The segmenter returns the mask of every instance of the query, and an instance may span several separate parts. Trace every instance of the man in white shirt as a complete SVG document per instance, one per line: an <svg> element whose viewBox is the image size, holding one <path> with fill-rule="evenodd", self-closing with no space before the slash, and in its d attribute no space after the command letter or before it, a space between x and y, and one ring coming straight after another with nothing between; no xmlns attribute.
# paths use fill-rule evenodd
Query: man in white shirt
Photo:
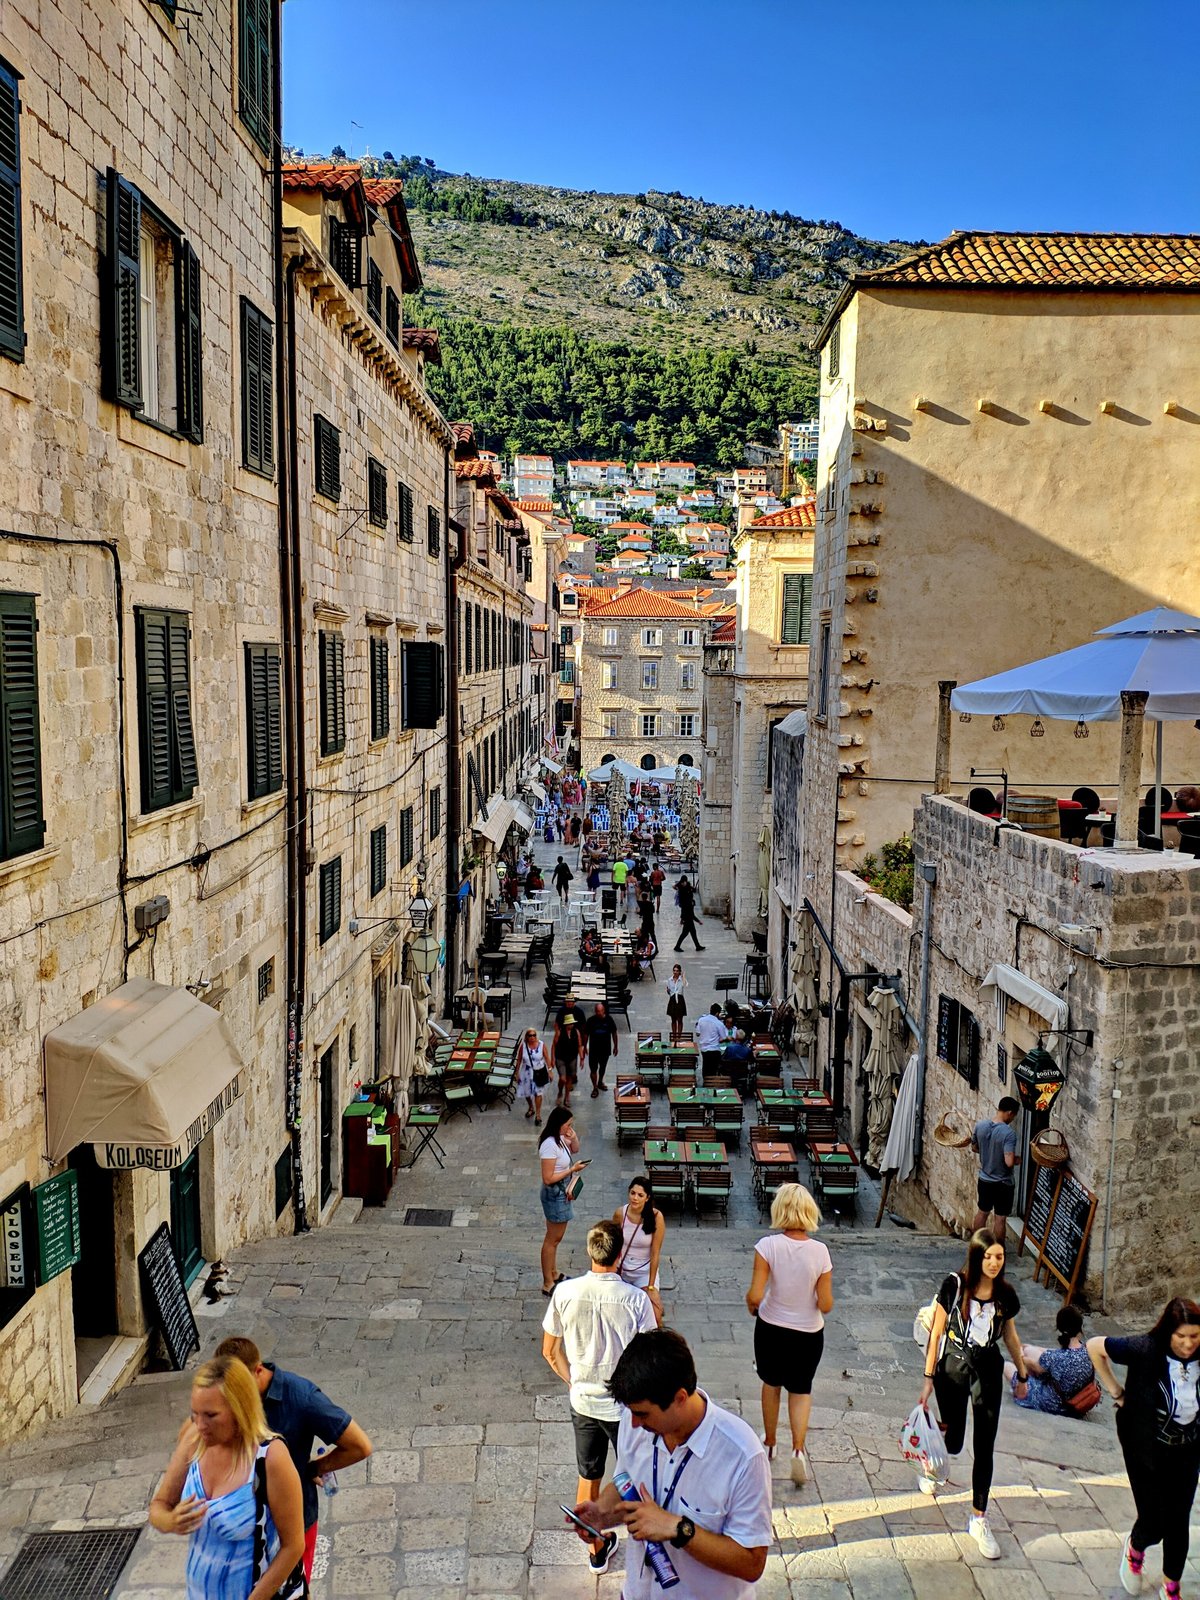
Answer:
<svg viewBox="0 0 1200 1600"><path fill-rule="evenodd" d="M616 1450L620 1407L609 1393L608 1382L629 1342L640 1332L655 1328L656 1320L651 1302L643 1289L625 1282L617 1270L624 1248L624 1231L614 1221L598 1222L587 1234L587 1251L592 1264L589 1274L559 1284L543 1321L543 1355L552 1368L569 1386L579 1479L578 1499L590 1500L598 1493L605 1469L609 1444ZM590 1568L599 1575L607 1570L618 1541L614 1533L591 1543Z"/></svg>
<svg viewBox="0 0 1200 1600"><path fill-rule="evenodd" d="M754 1585L762 1575L772 1537L770 1464L750 1425L712 1401L697 1385L695 1365L685 1340L670 1329L636 1335L623 1353L607 1388L626 1410L619 1427L616 1462L643 1494L640 1502L623 1501L612 1483L574 1508L577 1517L594 1529L625 1525L629 1534L622 1600L656 1600L657 1584L644 1556L646 1542L662 1543L679 1577L678 1600L752 1600Z"/></svg>
<svg viewBox="0 0 1200 1600"><path fill-rule="evenodd" d="M706 1075L718 1073L721 1065L721 1055L719 1047L729 1036L729 1031L721 1018L721 1007L714 1002L708 1013L702 1013L697 1019L694 1031L695 1042L701 1054L697 1075L697 1087L702 1086Z"/></svg>

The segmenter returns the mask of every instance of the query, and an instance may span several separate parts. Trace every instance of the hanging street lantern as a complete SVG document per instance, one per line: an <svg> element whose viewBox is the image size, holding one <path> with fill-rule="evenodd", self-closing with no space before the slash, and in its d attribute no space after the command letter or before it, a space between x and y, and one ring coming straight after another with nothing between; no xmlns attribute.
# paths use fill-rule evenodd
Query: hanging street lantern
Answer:
<svg viewBox="0 0 1200 1600"><path fill-rule="evenodd" d="M1014 1067L1014 1076L1021 1102L1028 1111L1049 1112L1065 1082L1066 1068L1055 1060L1040 1042Z"/></svg>
<svg viewBox="0 0 1200 1600"><path fill-rule="evenodd" d="M413 942L410 948L414 968L419 975L428 978L438 969L441 953L441 944L438 938L431 933L423 932Z"/></svg>

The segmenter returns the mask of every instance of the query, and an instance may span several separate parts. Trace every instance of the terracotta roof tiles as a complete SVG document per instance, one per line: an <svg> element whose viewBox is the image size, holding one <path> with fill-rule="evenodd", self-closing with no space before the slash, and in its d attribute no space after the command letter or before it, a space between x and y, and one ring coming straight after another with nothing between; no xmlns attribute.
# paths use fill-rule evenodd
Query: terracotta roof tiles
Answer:
<svg viewBox="0 0 1200 1600"><path fill-rule="evenodd" d="M777 511L763 516L748 525L750 531L764 531L772 529L792 529L806 531L816 529L816 503L815 496L802 500L799 504L786 506Z"/></svg>
<svg viewBox="0 0 1200 1600"><path fill-rule="evenodd" d="M282 166L283 188L288 189L319 189L328 195L341 195L362 182L362 169L357 163L284 162Z"/></svg>
<svg viewBox="0 0 1200 1600"><path fill-rule="evenodd" d="M491 461L475 459L461 460L454 463L454 470L456 478L460 480L485 480L494 483L496 475L495 464Z"/></svg>
<svg viewBox="0 0 1200 1600"><path fill-rule="evenodd" d="M441 365L440 335L436 329L404 327L402 331L403 348L422 351L431 364Z"/></svg>
<svg viewBox="0 0 1200 1600"><path fill-rule="evenodd" d="M605 602L590 601L587 607L588 616L594 618L696 618L695 607L684 604L667 593L644 588L636 588L619 594Z"/></svg>
<svg viewBox="0 0 1200 1600"><path fill-rule="evenodd" d="M364 187L368 200L373 204L386 206L403 194L403 181L397 177L386 179L363 179Z"/></svg>
<svg viewBox="0 0 1200 1600"><path fill-rule="evenodd" d="M923 248L892 265L855 274L856 283L883 284L1074 289L1200 289L1200 234L1022 233L959 231L940 243Z"/></svg>

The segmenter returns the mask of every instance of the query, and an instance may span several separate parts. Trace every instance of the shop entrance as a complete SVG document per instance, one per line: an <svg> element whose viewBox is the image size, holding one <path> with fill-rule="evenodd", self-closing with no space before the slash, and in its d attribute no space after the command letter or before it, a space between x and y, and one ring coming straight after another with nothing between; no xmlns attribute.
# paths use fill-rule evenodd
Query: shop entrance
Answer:
<svg viewBox="0 0 1200 1600"><path fill-rule="evenodd" d="M81 1144L70 1153L67 1164L77 1173L79 1206L81 1259L71 1268L77 1377L80 1388L118 1335L115 1236L115 1174L97 1163L92 1144Z"/></svg>
<svg viewBox="0 0 1200 1600"><path fill-rule="evenodd" d="M170 1175L171 1233L185 1286L190 1286L198 1274L204 1260L201 1244L201 1228L199 1150L198 1146L181 1166L172 1170Z"/></svg>
<svg viewBox="0 0 1200 1600"><path fill-rule="evenodd" d="M323 1209L332 1196L334 1189L334 1163L335 1133L337 1122L336 1091L336 1041L319 1058L319 1136L320 1144L319 1185L320 1205Z"/></svg>

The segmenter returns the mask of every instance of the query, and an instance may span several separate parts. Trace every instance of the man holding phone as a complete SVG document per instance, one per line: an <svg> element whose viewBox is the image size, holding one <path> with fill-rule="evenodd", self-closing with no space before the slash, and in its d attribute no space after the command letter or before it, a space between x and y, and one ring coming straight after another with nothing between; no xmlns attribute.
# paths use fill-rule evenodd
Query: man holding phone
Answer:
<svg viewBox="0 0 1200 1600"><path fill-rule="evenodd" d="M609 1219L592 1226L586 1239L591 1268L588 1274L559 1284L543 1321L543 1355L550 1366L569 1387L579 1480L578 1497L581 1502L595 1500L604 1475L609 1445L616 1447L621 1408L608 1392L608 1382L631 1339L656 1326L653 1308L645 1291L622 1280L618 1270L624 1246L623 1230ZM600 1575L607 1570L617 1543L617 1535L602 1533L590 1541L590 1570Z"/></svg>

